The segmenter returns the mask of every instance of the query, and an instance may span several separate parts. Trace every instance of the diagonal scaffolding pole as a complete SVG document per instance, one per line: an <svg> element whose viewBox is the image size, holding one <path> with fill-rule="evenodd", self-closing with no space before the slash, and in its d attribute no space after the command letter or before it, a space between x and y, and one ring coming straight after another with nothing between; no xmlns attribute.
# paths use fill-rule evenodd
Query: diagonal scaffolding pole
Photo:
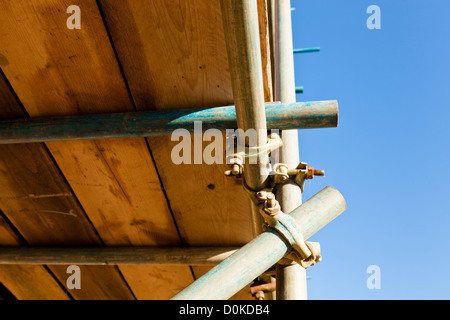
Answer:
<svg viewBox="0 0 450 320"><path fill-rule="evenodd" d="M172 298L174 300L213 300L228 299L237 292L292 251L292 247L278 231L270 228L257 237L207 273ZM343 212L346 208L346 204L342 195L335 188L327 187L289 214L305 240L313 235Z"/></svg>

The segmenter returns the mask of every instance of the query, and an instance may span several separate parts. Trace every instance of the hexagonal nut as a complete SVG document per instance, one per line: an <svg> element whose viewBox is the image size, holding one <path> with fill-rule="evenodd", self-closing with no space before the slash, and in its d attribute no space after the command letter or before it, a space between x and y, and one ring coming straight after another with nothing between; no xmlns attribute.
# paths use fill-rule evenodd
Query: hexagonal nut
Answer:
<svg viewBox="0 0 450 320"><path fill-rule="evenodd" d="M306 169L306 179L313 179L314 177L314 168L311 166L307 166Z"/></svg>
<svg viewBox="0 0 450 320"><path fill-rule="evenodd" d="M272 205L274 206L269 206L267 200L264 204L263 211L264 209L264 213L265 212L271 216L274 216L281 211L281 209L278 201L274 200L276 202Z"/></svg>

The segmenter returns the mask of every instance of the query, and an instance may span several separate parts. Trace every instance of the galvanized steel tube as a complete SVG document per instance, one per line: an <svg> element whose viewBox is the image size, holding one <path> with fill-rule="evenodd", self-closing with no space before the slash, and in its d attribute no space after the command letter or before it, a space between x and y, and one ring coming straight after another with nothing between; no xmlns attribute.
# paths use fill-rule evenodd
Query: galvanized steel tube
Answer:
<svg viewBox="0 0 450 320"><path fill-rule="evenodd" d="M292 31L291 14L291 0L280 0L274 2L274 14L275 20L273 24L275 28L274 36L275 60L275 99L284 103L292 103L296 102L296 94L294 64ZM295 263L289 265L276 265L277 277L276 296L277 300L307 300L306 270L299 265ZM290 212L302 203L302 197L301 190L297 184L291 179L283 183L278 185L276 189L276 197L280 204L282 211L286 212ZM288 165L289 168L295 168L299 162L299 157L298 134L297 130L283 130L281 136L284 144L280 153L280 161Z"/></svg>
<svg viewBox="0 0 450 320"><path fill-rule="evenodd" d="M261 234L253 240L172 298L174 300L216 300L229 298L285 256L291 249L282 236L276 231L269 229ZM346 209L346 204L342 195L335 188L327 187L289 214L295 221L306 240L339 215Z"/></svg>
<svg viewBox="0 0 450 320"><path fill-rule="evenodd" d="M233 93L235 102L238 128L246 131L250 129L256 130L257 137L256 141L246 141L245 137L239 137L241 145L255 148L267 145L267 135L266 116L264 110L264 90L259 32L257 0L220 0L231 77ZM244 178L249 189L259 191L269 185L268 155L264 155L258 159L258 164L244 163ZM251 202L251 208L253 233L255 236L261 232L263 220Z"/></svg>
<svg viewBox="0 0 450 320"><path fill-rule="evenodd" d="M2 247L0 251L0 265L22 264L41 265L68 265L72 264L81 265L197 265L214 266L226 259L238 249L237 247Z"/></svg>
<svg viewBox="0 0 450 320"><path fill-rule="evenodd" d="M235 106L222 107L206 109L178 110L147 112L136 112L90 115L64 116L0 120L0 144L8 144L72 140L122 138L162 136L171 135L175 129L185 129L191 133L194 132L194 122L201 122L203 131L214 128L220 130L237 129ZM265 103L266 120L268 129L302 129L336 127L338 120L338 107L336 101L320 101L316 102L294 103L285 104L275 103Z"/></svg>
<svg viewBox="0 0 450 320"><path fill-rule="evenodd" d="M293 52L294 54L303 53L319 52L320 50L320 48L318 47L314 47L312 48L308 48L294 49Z"/></svg>

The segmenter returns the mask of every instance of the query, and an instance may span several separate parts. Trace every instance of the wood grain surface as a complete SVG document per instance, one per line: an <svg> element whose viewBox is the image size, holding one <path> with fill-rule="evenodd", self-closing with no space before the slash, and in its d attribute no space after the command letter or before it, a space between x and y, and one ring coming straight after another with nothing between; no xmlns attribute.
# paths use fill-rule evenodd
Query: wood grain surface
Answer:
<svg viewBox="0 0 450 320"><path fill-rule="evenodd" d="M70 30L65 27L68 16L65 12L68 5L66 0L47 0L38 2L18 2L0 1L0 52L7 64L1 67L29 115L34 116L130 111L134 109L108 36L96 1L83 1L82 6L82 25L80 30ZM60 142L48 143L47 147L87 216L84 221L95 227L90 230L96 233L97 240L89 239L89 243L96 244L100 241L109 245L176 244L180 243L172 217L145 141L145 139L136 140L108 141ZM77 290L78 298L133 298L125 283L124 278L132 290L138 292L148 292L147 296L138 298L168 298L182 286L192 281L191 271L186 266L181 273L186 279L173 278L173 283L177 284L174 289L169 285L162 291L154 291L151 287L152 282L159 278L160 270L156 267L148 267L146 274L138 274L124 267L120 272L114 267L86 267L85 277L86 289ZM77 210L71 207L67 210L52 210L60 213L45 213L49 216L67 220L82 216ZM65 243L79 244L88 241L72 224L69 232L75 234L72 240L67 235L61 236ZM34 233L39 236L50 234L35 225ZM63 268L55 268L55 273L61 278L67 278L66 274L62 275ZM52 183L53 177L41 180L41 184ZM90 279L86 277L98 271L98 275ZM60 191L45 194L66 194ZM73 197L58 197L66 201ZM100 290L89 289L88 284ZM39 167L38 174L43 170Z"/></svg>

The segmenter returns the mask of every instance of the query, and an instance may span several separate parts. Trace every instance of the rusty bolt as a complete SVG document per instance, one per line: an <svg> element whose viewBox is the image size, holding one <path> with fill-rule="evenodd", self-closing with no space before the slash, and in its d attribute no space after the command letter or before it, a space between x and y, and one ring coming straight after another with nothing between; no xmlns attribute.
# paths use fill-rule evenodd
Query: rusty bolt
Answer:
<svg viewBox="0 0 450 320"><path fill-rule="evenodd" d="M306 166L306 179L313 179L315 175L316 176L324 176L325 174L324 170L315 170L312 166L308 166L307 168Z"/></svg>
<svg viewBox="0 0 450 320"><path fill-rule="evenodd" d="M314 175L317 176L325 176L325 171L323 170L314 170Z"/></svg>

